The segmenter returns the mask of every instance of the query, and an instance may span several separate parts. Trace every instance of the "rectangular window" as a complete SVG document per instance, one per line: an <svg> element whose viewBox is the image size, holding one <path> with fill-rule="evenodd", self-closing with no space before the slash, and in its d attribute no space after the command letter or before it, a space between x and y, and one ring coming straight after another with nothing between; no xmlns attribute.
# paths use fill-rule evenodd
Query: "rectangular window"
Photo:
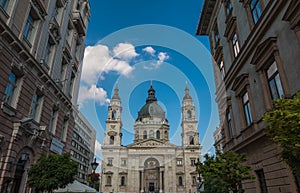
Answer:
<svg viewBox="0 0 300 193"><path fill-rule="evenodd" d="M195 166L196 162L196 160L197 159L193 158L191 160L191 166Z"/></svg>
<svg viewBox="0 0 300 193"><path fill-rule="evenodd" d="M0 0L0 4L1 8L5 10L6 12L8 10L8 6L10 2L10 0Z"/></svg>
<svg viewBox="0 0 300 193"><path fill-rule="evenodd" d="M32 117L35 121L39 122L39 118L41 110L42 102L42 96L40 95L36 92L33 97L32 105L31 106L31 110L30 117Z"/></svg>
<svg viewBox="0 0 300 193"><path fill-rule="evenodd" d="M64 120L61 133L61 140L65 142L67 138L68 123L68 120Z"/></svg>
<svg viewBox="0 0 300 193"><path fill-rule="evenodd" d="M47 65L49 66L51 65L53 52L54 45L52 44L48 41L46 45L44 56L44 59Z"/></svg>
<svg viewBox="0 0 300 193"><path fill-rule="evenodd" d="M121 179L121 186L125 186L125 176L122 176Z"/></svg>
<svg viewBox="0 0 300 193"><path fill-rule="evenodd" d="M227 121L228 131L230 139L234 138L233 137L233 132L232 123L230 111L228 109L227 116Z"/></svg>
<svg viewBox="0 0 300 193"><path fill-rule="evenodd" d="M106 183L107 185L111 185L111 176L107 176L107 180Z"/></svg>
<svg viewBox="0 0 300 193"><path fill-rule="evenodd" d="M121 159L121 166L126 166L126 164L127 160L125 159Z"/></svg>
<svg viewBox="0 0 300 193"><path fill-rule="evenodd" d="M279 74L277 68L275 60L273 63L267 70L268 83L271 94L272 99L275 100L283 97L284 93L283 92L282 85L281 83Z"/></svg>
<svg viewBox="0 0 300 193"><path fill-rule="evenodd" d="M183 165L182 160L183 159L177 159L177 166L182 166Z"/></svg>
<svg viewBox="0 0 300 193"><path fill-rule="evenodd" d="M73 89L74 85L75 78L75 74L72 72L70 81L69 85L68 90L69 95L72 96Z"/></svg>
<svg viewBox="0 0 300 193"><path fill-rule="evenodd" d="M219 65L220 75L221 73L221 79L224 80L225 74L225 69L223 60L222 60Z"/></svg>
<svg viewBox="0 0 300 193"><path fill-rule="evenodd" d="M194 186L195 184L196 186L197 182L196 176L192 176L192 180Z"/></svg>
<svg viewBox="0 0 300 193"><path fill-rule="evenodd" d="M69 29L68 27L66 34L66 39L69 46L71 46L72 39L73 35L73 33L72 29Z"/></svg>
<svg viewBox="0 0 300 193"><path fill-rule="evenodd" d="M32 16L31 15L30 13L27 18L23 32L24 37L28 40L30 40L34 29L34 20Z"/></svg>
<svg viewBox="0 0 300 193"><path fill-rule="evenodd" d="M232 0L226 0L225 2L226 16L230 15L232 11L233 7L231 1Z"/></svg>
<svg viewBox="0 0 300 193"><path fill-rule="evenodd" d="M219 44L220 37L217 25L215 25L214 32L215 44L216 48Z"/></svg>
<svg viewBox="0 0 300 193"><path fill-rule="evenodd" d="M178 184L179 186L183 186L183 181L182 176L179 176L178 179Z"/></svg>
<svg viewBox="0 0 300 193"><path fill-rule="evenodd" d="M17 78L16 76L12 71L9 76L9 79L6 85L5 94L3 99L7 104L12 105L13 97L15 90L17 86Z"/></svg>
<svg viewBox="0 0 300 193"><path fill-rule="evenodd" d="M265 178L263 169L259 170L257 170L256 173L259 181L260 187L260 192L263 193L268 193L268 191Z"/></svg>
<svg viewBox="0 0 300 193"><path fill-rule="evenodd" d="M49 132L53 134L55 134L55 131L58 114L58 110L55 110L53 109L50 116L50 120L48 128L49 128Z"/></svg>
<svg viewBox="0 0 300 193"><path fill-rule="evenodd" d="M243 105L244 113L246 121L246 125L249 126L252 122L252 117L250 105L248 93L247 91L242 97Z"/></svg>
<svg viewBox="0 0 300 193"><path fill-rule="evenodd" d="M108 159L107 165L110 166L114 165L113 164L113 160L112 159Z"/></svg>
<svg viewBox="0 0 300 193"><path fill-rule="evenodd" d="M236 56L237 58L238 52L239 54L240 49L238 41L238 38L236 33L235 32L232 38L232 44L235 58Z"/></svg>
<svg viewBox="0 0 300 193"><path fill-rule="evenodd" d="M260 17L262 13L262 9L261 5L260 0L251 0L250 5L251 12L254 23L254 24L257 23L257 22Z"/></svg>

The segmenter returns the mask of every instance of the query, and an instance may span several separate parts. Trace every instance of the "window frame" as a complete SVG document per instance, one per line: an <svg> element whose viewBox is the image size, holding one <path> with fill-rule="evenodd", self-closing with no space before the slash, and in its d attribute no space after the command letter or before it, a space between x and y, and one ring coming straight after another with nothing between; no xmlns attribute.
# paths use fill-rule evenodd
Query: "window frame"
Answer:
<svg viewBox="0 0 300 193"><path fill-rule="evenodd" d="M107 166L113 166L113 159L111 158L107 158Z"/></svg>
<svg viewBox="0 0 300 193"><path fill-rule="evenodd" d="M143 132L143 139L147 139L147 131L145 129Z"/></svg>
<svg viewBox="0 0 300 193"><path fill-rule="evenodd" d="M224 2L225 14L226 18L230 16L232 14L233 8L232 1L230 0L224 0Z"/></svg>
<svg viewBox="0 0 300 193"><path fill-rule="evenodd" d="M180 174L180 176L178 176L178 186L183 186L183 178Z"/></svg>
<svg viewBox="0 0 300 193"><path fill-rule="evenodd" d="M270 37L258 45L256 50L255 51L250 63L254 65L256 70L259 74L259 79L261 84L261 88L263 96L265 106L266 110L269 110L273 108L273 104L267 76L266 71L275 61L277 69L277 70L279 74L284 97L291 97L291 94L289 86L281 58L280 56L279 49L277 46L277 38L275 37Z"/></svg>
<svg viewBox="0 0 300 193"><path fill-rule="evenodd" d="M250 82L249 84L248 74L245 74L245 73L236 77L232 87L232 90L235 91L238 102L238 109L240 113L241 117L240 122L241 120L241 128L245 128L244 129L250 126L254 123L256 119L256 115L255 112L256 112L252 103L252 96L250 88ZM252 121L249 125L247 122L245 114L244 106L243 97L245 94L246 93L248 93L249 103L249 111L251 114L251 119Z"/></svg>
<svg viewBox="0 0 300 193"><path fill-rule="evenodd" d="M64 119L61 132L61 140L64 142L66 142L67 138L68 127L69 125L68 119Z"/></svg>
<svg viewBox="0 0 300 193"><path fill-rule="evenodd" d="M111 186L112 184L111 185L112 180L112 176L110 175L109 174L106 178L106 185Z"/></svg>
<svg viewBox="0 0 300 193"><path fill-rule="evenodd" d="M233 123L232 118L231 107L229 107L226 112L226 119L228 135L229 139L233 139L234 138L234 134Z"/></svg>
<svg viewBox="0 0 300 193"><path fill-rule="evenodd" d="M183 166L183 159L177 159L176 161L176 165L179 166Z"/></svg>
<svg viewBox="0 0 300 193"><path fill-rule="evenodd" d="M240 48L239 39L237 33L238 32L234 32L231 38L231 44L234 58L237 58L240 52Z"/></svg>
<svg viewBox="0 0 300 193"><path fill-rule="evenodd" d="M55 134L57 123L59 111L58 109L53 108L50 115L49 128L48 128L50 133Z"/></svg>
<svg viewBox="0 0 300 193"><path fill-rule="evenodd" d="M263 9L263 2L261 0L251 0L249 2L249 7L252 19L254 25L258 23L259 20L262 15ZM259 13L257 13L258 8L257 5L261 6L260 7L260 16ZM253 1L255 1L253 8L252 5ZM255 17L254 15L254 11L256 12Z"/></svg>
<svg viewBox="0 0 300 193"><path fill-rule="evenodd" d="M120 186L126 186L126 177L125 176L121 176L121 180L120 183L121 181Z"/></svg>
<svg viewBox="0 0 300 193"><path fill-rule="evenodd" d="M161 138L160 133L160 131L158 129L156 132L156 139L160 139Z"/></svg>
<svg viewBox="0 0 300 193"><path fill-rule="evenodd" d="M255 173L257 177L258 182L260 190L261 193L268 193L268 187L266 181L265 175L264 174L264 170L262 169L258 169L260 170L256 170Z"/></svg>
<svg viewBox="0 0 300 193"><path fill-rule="evenodd" d="M241 99L243 108L244 116L244 120L246 124L246 127L250 126L253 122L253 115L252 115L250 102L249 95L248 91L246 91L242 94Z"/></svg>
<svg viewBox="0 0 300 193"><path fill-rule="evenodd" d="M282 98L284 95L283 87L282 86L280 74L279 74L276 62L275 60L266 70L266 76L268 81L268 85L270 92L270 93L272 100L274 100ZM272 67L274 68L272 74L269 74L269 69L270 71ZM274 82L274 87L272 87L271 82ZM271 88L275 88L275 90L273 89ZM273 95L276 94L276 96ZM275 91L276 93L273 92Z"/></svg>
<svg viewBox="0 0 300 193"><path fill-rule="evenodd" d="M37 89L33 96L30 109L30 113L29 117L33 118L36 122L39 122L41 115L43 104L44 95L39 91L38 87Z"/></svg>

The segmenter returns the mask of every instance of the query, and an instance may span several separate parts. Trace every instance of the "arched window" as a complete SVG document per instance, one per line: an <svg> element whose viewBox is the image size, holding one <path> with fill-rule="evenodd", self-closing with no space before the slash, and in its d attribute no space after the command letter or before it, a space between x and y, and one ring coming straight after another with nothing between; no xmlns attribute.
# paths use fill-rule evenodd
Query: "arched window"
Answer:
<svg viewBox="0 0 300 193"><path fill-rule="evenodd" d="M164 138L167 139L168 139L168 131L165 131L165 133Z"/></svg>
<svg viewBox="0 0 300 193"><path fill-rule="evenodd" d="M144 131L143 134L143 139L147 139L147 131Z"/></svg>
<svg viewBox="0 0 300 193"><path fill-rule="evenodd" d="M110 144L113 145L114 143L114 136L110 136Z"/></svg>
<svg viewBox="0 0 300 193"><path fill-rule="evenodd" d="M160 139L160 131L158 129L156 132L156 138L159 139Z"/></svg>
<svg viewBox="0 0 300 193"><path fill-rule="evenodd" d="M112 112L112 120L115 120L116 118L116 111L114 109Z"/></svg>
<svg viewBox="0 0 300 193"><path fill-rule="evenodd" d="M122 176L121 179L121 186L124 186L125 184L125 176Z"/></svg>
<svg viewBox="0 0 300 193"><path fill-rule="evenodd" d="M187 118L190 119L191 119L191 111L189 109L187 112Z"/></svg>
<svg viewBox="0 0 300 193"><path fill-rule="evenodd" d="M111 176L107 176L107 180L106 183L107 185L111 185Z"/></svg>
<svg viewBox="0 0 300 193"><path fill-rule="evenodd" d="M178 184L179 186L183 186L182 176L179 176L178 179Z"/></svg>
<svg viewBox="0 0 300 193"><path fill-rule="evenodd" d="M194 137L192 136L189 137L190 145L194 145Z"/></svg>
<svg viewBox="0 0 300 193"><path fill-rule="evenodd" d="M150 138L154 138L154 131L152 130L150 130L149 136Z"/></svg>

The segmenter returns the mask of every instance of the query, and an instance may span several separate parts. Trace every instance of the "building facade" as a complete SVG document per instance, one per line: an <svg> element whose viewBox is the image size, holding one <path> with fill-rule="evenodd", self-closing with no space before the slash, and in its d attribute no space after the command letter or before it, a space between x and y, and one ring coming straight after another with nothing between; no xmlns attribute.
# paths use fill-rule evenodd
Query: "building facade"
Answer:
<svg viewBox="0 0 300 193"><path fill-rule="evenodd" d="M71 152L72 159L78 163L78 169L77 180L83 183L87 183L86 182L87 175L92 173L91 163L93 162L94 156L95 146L96 136L96 132L95 130L78 110L74 110L75 127L74 128L72 136L71 147L70 154Z"/></svg>
<svg viewBox="0 0 300 193"><path fill-rule="evenodd" d="M243 182L243 187L247 193L261 192L266 193L293 192L299 192L299 184L289 168L280 158L280 149L265 136L264 131L266 124L262 119L263 114L272 108L272 100L284 97L291 97L300 90L299 78L300 70L299 60L300 56L300 1L295 0L205 0L203 6L197 31L198 35L209 36L211 53L213 60L214 72L217 91L216 98L218 105L220 117L220 123L222 138L220 139L224 152L231 150L247 155L247 164L251 166L252 173L257 179Z"/></svg>
<svg viewBox="0 0 300 193"><path fill-rule="evenodd" d="M148 91L148 97L145 104L140 110L134 125L134 140L132 144L125 146L122 145L122 122L121 118L122 114L122 109L121 100L118 93L118 88L116 87L108 109L108 116L106 122L106 132L102 149L103 153L102 158L101 192L168 192L172 193L183 192L196 192L197 179L198 173L196 172L195 163L196 159L200 157L200 150L201 152L198 130L198 123L196 118L195 109L192 98L190 97L188 88L186 88L184 97L182 103L182 146L177 146L170 143L169 138L170 127L164 111L157 102L155 95L155 91L151 85Z"/></svg>
<svg viewBox="0 0 300 193"><path fill-rule="evenodd" d="M71 141L74 124L74 119L72 113L73 105L76 105L84 47L85 35L89 18L89 2L84 0L5 0L0 2L0 101L1 105L0 116L0 192L25 192L30 190L26 185L28 168L37 160L42 152L51 152L59 154L70 151Z"/></svg>

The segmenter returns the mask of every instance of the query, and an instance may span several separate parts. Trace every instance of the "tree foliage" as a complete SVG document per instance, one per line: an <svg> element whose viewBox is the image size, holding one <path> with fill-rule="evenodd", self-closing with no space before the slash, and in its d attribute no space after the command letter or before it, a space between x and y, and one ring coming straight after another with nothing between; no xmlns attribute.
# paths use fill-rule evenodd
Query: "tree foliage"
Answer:
<svg viewBox="0 0 300 193"><path fill-rule="evenodd" d="M254 178L250 174L250 166L242 165L246 160L245 156L236 153L231 151L225 153L217 152L215 156L205 155L205 159L204 163L201 163L197 170L202 175L204 182L204 188L206 193L222 193L231 191L234 193L241 193L245 191L241 186L241 181Z"/></svg>
<svg viewBox="0 0 300 193"><path fill-rule="evenodd" d="M28 172L28 185L33 188L37 192L45 192L43 191L52 192L54 189L63 188L68 184L73 182L77 173L78 165L76 162L70 159L70 154L68 153L62 155L54 154L50 154L47 156L43 153L36 163L32 165Z"/></svg>
<svg viewBox="0 0 300 193"><path fill-rule="evenodd" d="M270 137L276 144L282 148L281 156L296 174L300 176L300 92L298 92L293 99L288 99L284 98L273 101L274 105L273 109L265 113L263 117L265 121L269 123L265 130L266 135Z"/></svg>
<svg viewBox="0 0 300 193"><path fill-rule="evenodd" d="M96 189L97 190L99 189L100 181L100 174L98 173L94 173L94 172L92 173L87 175L87 181L90 187L92 187Z"/></svg>

